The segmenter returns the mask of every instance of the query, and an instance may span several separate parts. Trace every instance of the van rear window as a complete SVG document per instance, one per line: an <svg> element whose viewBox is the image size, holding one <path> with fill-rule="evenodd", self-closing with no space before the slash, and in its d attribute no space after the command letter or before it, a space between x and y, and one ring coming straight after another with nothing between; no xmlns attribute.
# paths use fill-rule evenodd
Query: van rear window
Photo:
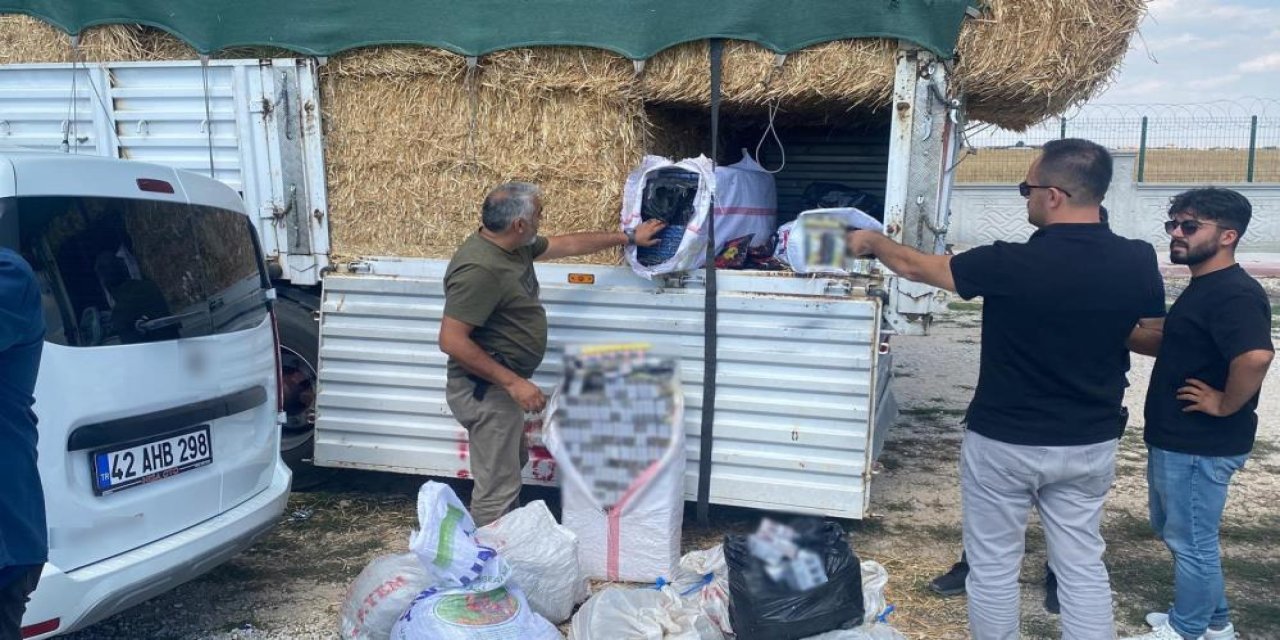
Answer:
<svg viewBox="0 0 1280 640"><path fill-rule="evenodd" d="M231 332L257 326L267 315L266 280L254 230L244 214L212 207L134 199L66 197L19 197L0 200L0 240L8 244L16 237L20 252L35 268L43 290L49 342L83 347L154 342Z"/></svg>

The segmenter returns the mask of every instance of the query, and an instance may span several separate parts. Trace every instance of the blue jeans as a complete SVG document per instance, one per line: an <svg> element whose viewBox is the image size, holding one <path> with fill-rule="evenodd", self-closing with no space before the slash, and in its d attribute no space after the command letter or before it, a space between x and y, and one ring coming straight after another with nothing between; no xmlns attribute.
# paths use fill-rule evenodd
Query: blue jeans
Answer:
<svg viewBox="0 0 1280 640"><path fill-rule="evenodd" d="M1174 559L1175 579L1175 598L1168 622L1184 638L1199 638L1209 627L1222 628L1230 621L1220 557L1219 529L1232 475L1246 463L1247 455L1220 457L1191 455L1149 447L1148 477L1150 518L1153 530L1169 549Z"/></svg>

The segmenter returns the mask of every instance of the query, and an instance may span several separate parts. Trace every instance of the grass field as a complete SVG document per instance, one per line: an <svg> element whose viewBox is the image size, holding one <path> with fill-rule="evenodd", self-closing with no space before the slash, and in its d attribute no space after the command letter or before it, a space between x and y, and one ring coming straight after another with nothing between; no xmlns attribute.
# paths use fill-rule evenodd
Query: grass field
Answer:
<svg viewBox="0 0 1280 640"><path fill-rule="evenodd" d="M1158 148L1148 149L1145 162L1143 181L1147 183L1218 184L1246 183L1247 149L1178 149ZM1015 184L1023 180L1028 166L1038 153L1037 148L1021 148L979 149L977 153L964 158L957 169L956 182L962 184L992 183L1001 184ZM1257 149L1253 183L1280 183L1280 148Z"/></svg>

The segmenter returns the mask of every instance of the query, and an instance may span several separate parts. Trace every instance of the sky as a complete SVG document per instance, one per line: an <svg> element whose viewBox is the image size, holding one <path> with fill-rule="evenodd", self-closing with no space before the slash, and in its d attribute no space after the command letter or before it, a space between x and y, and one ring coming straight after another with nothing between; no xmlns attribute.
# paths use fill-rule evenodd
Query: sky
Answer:
<svg viewBox="0 0 1280 640"><path fill-rule="evenodd" d="M1113 104L1194 103L1221 100L1247 101L1252 98L1280 100L1280 0L1150 0L1148 15L1131 41L1129 51L1113 85L1091 102Z"/></svg>

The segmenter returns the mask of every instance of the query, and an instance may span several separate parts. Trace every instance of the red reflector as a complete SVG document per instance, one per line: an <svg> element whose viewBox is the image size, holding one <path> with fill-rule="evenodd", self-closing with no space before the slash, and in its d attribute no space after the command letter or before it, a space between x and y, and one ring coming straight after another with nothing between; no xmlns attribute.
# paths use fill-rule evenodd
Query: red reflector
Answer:
<svg viewBox="0 0 1280 640"><path fill-rule="evenodd" d="M173 194L175 189L169 182L156 179L141 178L136 181L138 186L142 191L162 193Z"/></svg>
<svg viewBox="0 0 1280 640"><path fill-rule="evenodd" d="M60 625L60 618L56 618L31 625L22 627L20 632L22 638L30 638L39 635L57 630Z"/></svg>

